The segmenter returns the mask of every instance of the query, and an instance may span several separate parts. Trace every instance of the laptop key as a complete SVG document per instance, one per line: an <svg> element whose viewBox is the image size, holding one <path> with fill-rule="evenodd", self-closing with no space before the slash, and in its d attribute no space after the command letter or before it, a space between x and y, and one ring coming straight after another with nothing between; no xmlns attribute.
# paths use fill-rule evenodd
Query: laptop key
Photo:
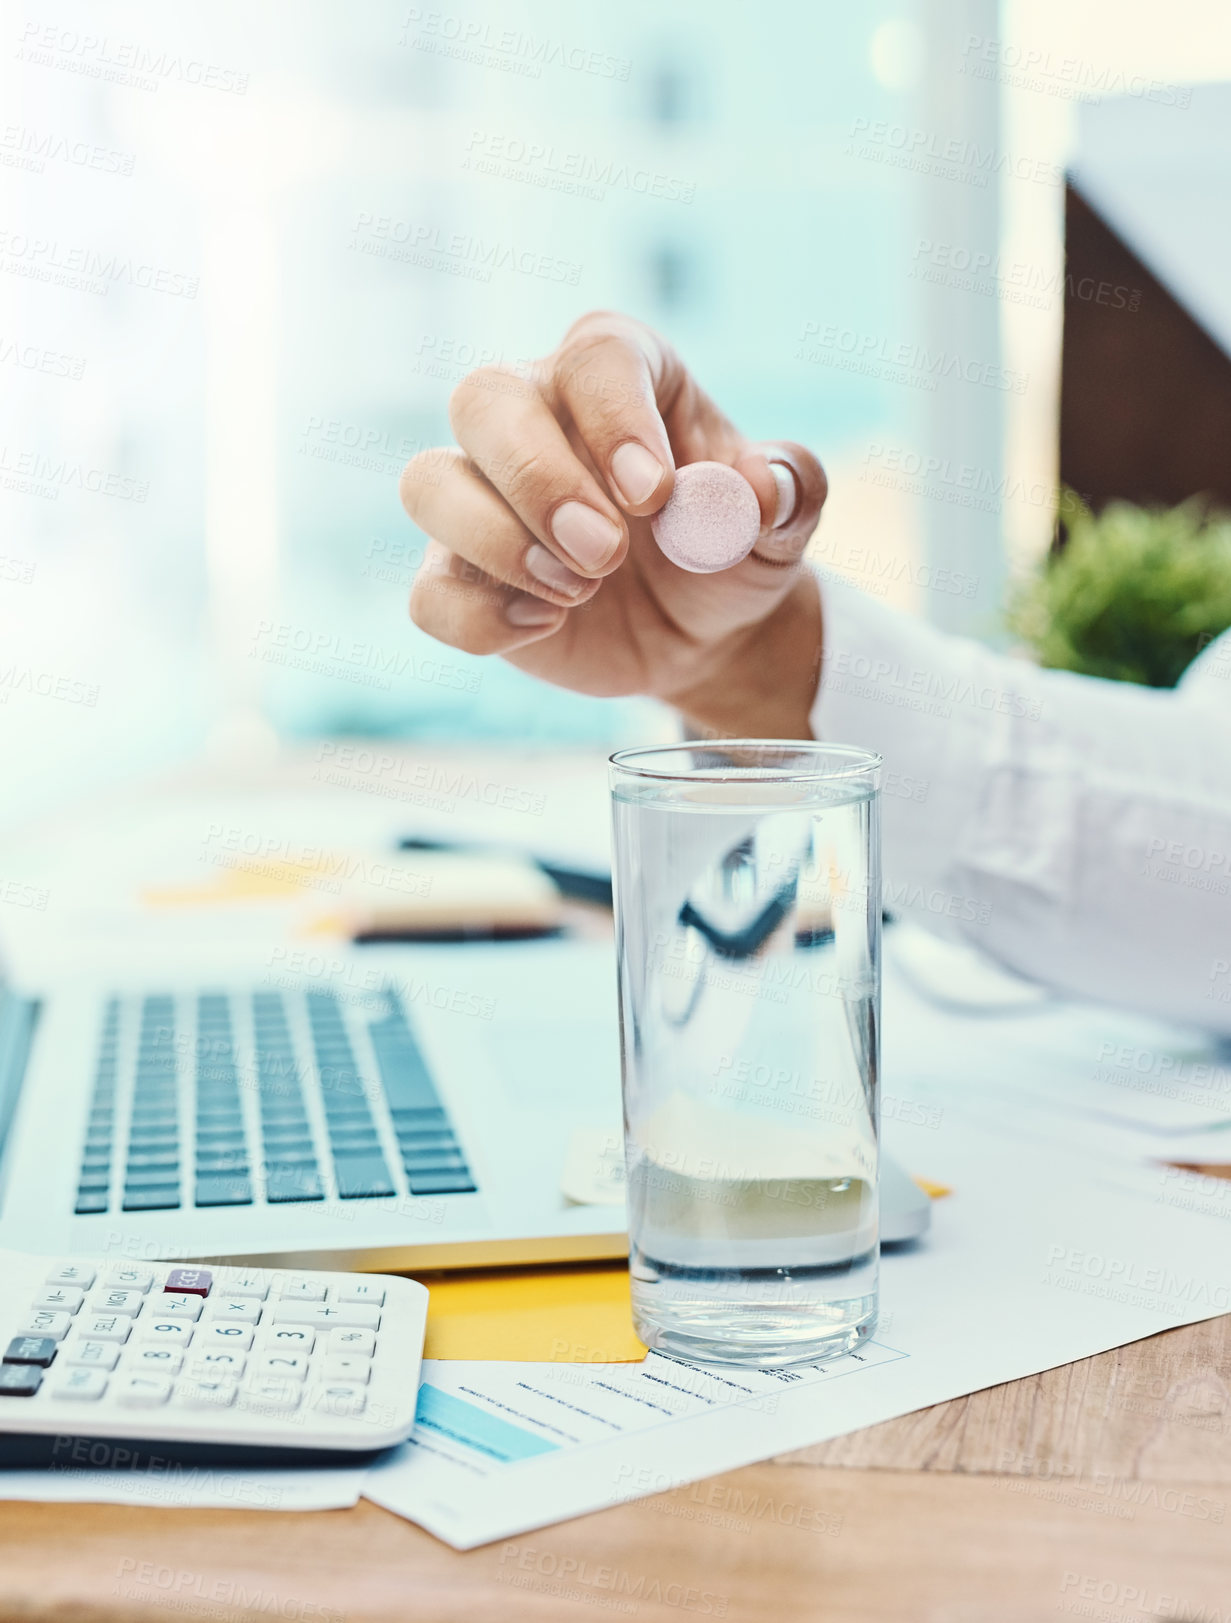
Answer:
<svg viewBox="0 0 1231 1623"><path fill-rule="evenodd" d="M197 1175L194 1192L194 1204L198 1207L208 1207L251 1204L253 1200L252 1184L248 1177L212 1175Z"/></svg>
<svg viewBox="0 0 1231 1623"><path fill-rule="evenodd" d="M408 1171L407 1176L412 1195L435 1195L477 1192L477 1187L468 1173L463 1169L455 1172L428 1173Z"/></svg>
<svg viewBox="0 0 1231 1623"><path fill-rule="evenodd" d="M263 1162L267 1169L280 1168L310 1168L317 1171L319 1164L315 1151L309 1147L301 1151L288 1150L280 1148L273 1150L267 1149Z"/></svg>
<svg viewBox="0 0 1231 1623"><path fill-rule="evenodd" d="M406 1129L420 1131L449 1130L449 1122L446 1112L441 1108L419 1108L398 1107L391 1109L391 1115L399 1130Z"/></svg>
<svg viewBox="0 0 1231 1623"><path fill-rule="evenodd" d="M220 1163L234 1164L247 1160L247 1146L246 1139L239 1137L227 1140L202 1139L198 1137L196 1147L196 1157L198 1161L211 1159Z"/></svg>
<svg viewBox="0 0 1231 1623"><path fill-rule="evenodd" d="M218 1164L198 1162L194 1176L198 1187L208 1180L217 1180L220 1185L232 1183L242 1186L250 1182L251 1176L251 1167L245 1162L240 1161L223 1164Z"/></svg>
<svg viewBox="0 0 1231 1623"><path fill-rule="evenodd" d="M137 1211L178 1209L181 1204L179 1185L166 1188L156 1188L125 1190L122 1205L123 1211Z"/></svg>
<svg viewBox="0 0 1231 1623"><path fill-rule="evenodd" d="M312 1137L306 1126L289 1132L274 1132L267 1130L262 1135L266 1150L272 1153L276 1149L312 1148Z"/></svg>
<svg viewBox="0 0 1231 1623"><path fill-rule="evenodd" d="M472 1182L472 1175L469 1167L464 1160L448 1162L421 1162L404 1160L402 1164L404 1173L413 1186L431 1179L440 1179L460 1183Z"/></svg>
<svg viewBox="0 0 1231 1623"><path fill-rule="evenodd" d="M109 1202L106 1190L97 1191L92 1190L79 1192L75 1204L74 1211L76 1215L88 1215L106 1212L109 1208Z"/></svg>
<svg viewBox="0 0 1231 1623"><path fill-rule="evenodd" d="M324 1198L320 1178L316 1170L296 1167L273 1167L267 1169L265 1198L268 1203L277 1203L320 1200Z"/></svg>
<svg viewBox="0 0 1231 1623"><path fill-rule="evenodd" d="M383 1157L380 1153L351 1156L335 1152L334 1165L340 1199L348 1199L380 1196L394 1193L394 1186Z"/></svg>

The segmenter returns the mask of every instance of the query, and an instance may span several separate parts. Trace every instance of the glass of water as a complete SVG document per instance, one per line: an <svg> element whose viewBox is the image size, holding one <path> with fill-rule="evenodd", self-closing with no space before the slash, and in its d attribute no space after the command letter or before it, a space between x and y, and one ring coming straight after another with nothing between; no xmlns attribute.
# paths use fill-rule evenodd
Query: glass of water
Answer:
<svg viewBox="0 0 1231 1623"><path fill-rule="evenodd" d="M622 751L611 757L616 915L632 1295L636 1328L647 1346L693 1360L769 1367L828 1358L856 1347L875 1327L878 1273L878 1046L880 978L879 757L853 747L811 742L728 740Z"/></svg>

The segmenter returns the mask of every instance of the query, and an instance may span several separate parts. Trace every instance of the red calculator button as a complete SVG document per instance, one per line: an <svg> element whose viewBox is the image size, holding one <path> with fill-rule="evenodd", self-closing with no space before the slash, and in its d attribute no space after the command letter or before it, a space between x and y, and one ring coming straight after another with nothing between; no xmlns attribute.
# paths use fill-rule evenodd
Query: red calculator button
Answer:
<svg viewBox="0 0 1231 1623"><path fill-rule="evenodd" d="M209 1295L212 1285L212 1274L208 1269L185 1267L175 1269L170 1272L164 1286L164 1291L205 1297Z"/></svg>

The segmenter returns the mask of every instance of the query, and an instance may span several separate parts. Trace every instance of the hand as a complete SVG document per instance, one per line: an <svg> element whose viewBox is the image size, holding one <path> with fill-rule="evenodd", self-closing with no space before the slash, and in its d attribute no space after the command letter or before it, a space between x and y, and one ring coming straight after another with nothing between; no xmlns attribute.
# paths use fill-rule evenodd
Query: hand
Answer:
<svg viewBox="0 0 1231 1623"><path fill-rule="evenodd" d="M819 670L821 631L819 592L800 561L826 495L825 473L811 453L794 443L749 443L701 390L667 344L641 323L610 312L583 317L528 379L497 368L482 368L465 378L452 395L449 416L461 450L422 452L403 471L400 493L407 512L431 540L412 590L410 610L415 623L441 641L475 654L499 653L524 670L560 686L595 695L649 694L673 705L700 728L730 735L805 737ZM732 569L708 576L684 572L660 553L647 520L671 495L675 466L701 460L727 462L750 481L760 504L763 530L752 554Z"/></svg>

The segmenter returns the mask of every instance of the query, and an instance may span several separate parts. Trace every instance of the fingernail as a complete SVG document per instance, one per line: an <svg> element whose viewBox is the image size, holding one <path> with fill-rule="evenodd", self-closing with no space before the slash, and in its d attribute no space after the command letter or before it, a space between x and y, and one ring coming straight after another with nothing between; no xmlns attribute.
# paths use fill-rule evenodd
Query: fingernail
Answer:
<svg viewBox="0 0 1231 1623"><path fill-rule="evenodd" d="M621 495L628 505L636 506L648 500L663 478L664 471L658 460L645 448L637 442L629 441L618 447L611 456L611 473Z"/></svg>
<svg viewBox="0 0 1231 1623"><path fill-rule="evenodd" d="M576 574L571 570L543 545L536 543L527 550L524 562L527 573L543 584L560 593L577 597L590 583L584 578Z"/></svg>
<svg viewBox="0 0 1231 1623"><path fill-rule="evenodd" d="M783 463L772 462L768 465L778 490L776 512L772 528L776 529L786 524L794 515L798 501L798 492L795 478L791 469Z"/></svg>
<svg viewBox="0 0 1231 1623"><path fill-rule="evenodd" d="M576 501L568 501L556 510L551 522L551 533L558 544L584 569L597 569L607 561L619 545L620 532L616 525L592 508Z"/></svg>
<svg viewBox="0 0 1231 1623"><path fill-rule="evenodd" d="M563 612L559 608L528 596L522 596L512 600L506 608L506 617L510 623L517 626L525 627L545 625L555 620Z"/></svg>

